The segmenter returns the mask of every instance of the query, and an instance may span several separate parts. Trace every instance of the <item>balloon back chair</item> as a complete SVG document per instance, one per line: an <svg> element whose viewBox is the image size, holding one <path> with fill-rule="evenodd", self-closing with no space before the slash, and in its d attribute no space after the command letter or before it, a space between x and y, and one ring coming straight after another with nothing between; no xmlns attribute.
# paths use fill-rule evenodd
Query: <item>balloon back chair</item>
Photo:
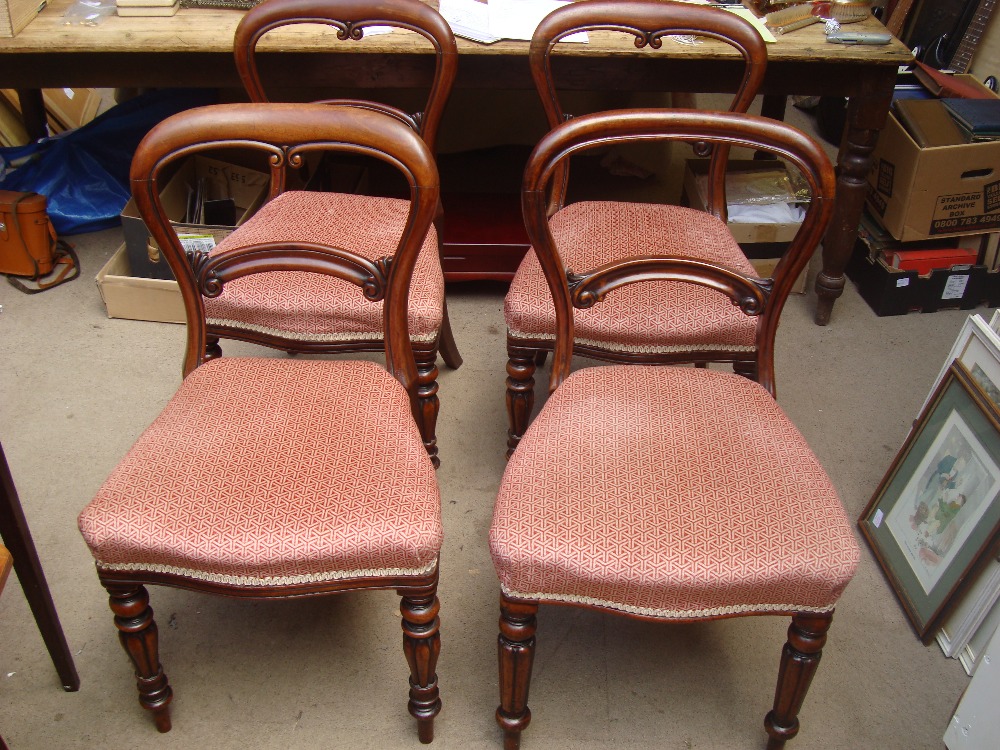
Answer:
<svg viewBox="0 0 1000 750"><path fill-rule="evenodd" d="M348 284L335 278L318 276L305 280L295 274L260 274L233 282L222 295L207 301L209 356L220 356L219 338L239 339L296 353L328 353L378 351L383 347L380 304L359 298ZM349 44L359 42L370 27L387 26L416 32L433 47L435 63L424 110L413 115L389 105L370 101L342 99L323 100L382 112L409 126L434 150L437 132L457 69L457 46L449 25L437 11L418 0L267 0L248 11L234 34L236 68L252 102L269 101L257 66L257 44L272 31L299 24L322 24L337 30L329 38ZM293 191L267 203L257 214L218 246L218 253L249 243L282 242L290 239L344 248L372 260L390 254L404 222L405 201L338 192ZM432 230L415 269L410 297L410 333L418 369L420 409L418 422L428 451L438 465L435 429L439 409L436 359L439 349L448 367L457 368L462 363L447 316L437 229ZM362 51L347 58L365 58Z"/></svg>
<svg viewBox="0 0 1000 750"><path fill-rule="evenodd" d="M157 632L145 585L156 584L243 598L297 597L369 589L395 589L401 597L403 644L410 671L409 712L417 719L420 741L430 743L440 706L435 668L439 648L437 584L441 537L440 500L434 470L417 428L416 369L407 328L409 284L429 235L439 196L437 169L427 145L410 127L383 113L346 106L306 104L233 104L188 110L157 125L137 148L131 171L132 189L140 212L178 279L188 322L183 382L166 407L125 456L79 518L79 527L96 561L98 577L108 592L121 642L135 665L140 704L153 712L158 730L169 731L171 691L158 659ZM266 154L270 164L272 201L307 155L327 150L366 154L397 167L410 186L410 199L400 205L400 231L386 256L373 261L348 249L299 239L235 245L210 255L183 251L158 198L165 168L178 158L220 147L248 149ZM217 299L230 283L260 274L327 275L345 282L368 300L382 300L386 369L373 362L255 357L206 358L206 299Z"/></svg>
<svg viewBox="0 0 1000 750"><path fill-rule="evenodd" d="M575 350L580 355L613 362L672 363L732 362L739 372L753 377L755 320L742 318L722 294L712 289L667 283L652 289L642 284L615 291L604 306L577 312ZM570 165L562 165L554 181L547 212L565 263L582 272L619 258L656 253L679 254L724 264L749 276L753 267L726 228L725 172L730 149L723 144L711 151L707 212L669 205L605 200L565 204ZM697 34L706 44L729 45L739 53L744 64L729 111L745 112L754 99L765 74L767 58L766 44L750 23L723 9L661 0L595 0L565 5L549 14L536 28L529 51L531 72L551 129L570 117L561 106L553 70L553 53L560 41L579 31L634 34L636 47L650 47L650 55L668 55L672 36ZM532 415L535 368L554 347L555 317L536 251L530 249L515 275L505 300L508 358L507 371L508 457L516 447ZM704 155L710 150L701 143L695 150ZM671 81L663 81L664 88L670 91Z"/></svg>
<svg viewBox="0 0 1000 750"><path fill-rule="evenodd" d="M790 615L792 620L782 657L773 708L764 720L771 750L779 748L798 732L798 711L817 665L836 602L856 570L860 551L835 489L807 443L775 401L773 349L778 319L791 287L819 241L830 217L835 183L829 159L814 141L784 123L752 115L684 110L623 110L584 116L559 125L539 142L528 161L522 195L526 226L555 304L556 334L549 397L509 461L499 490L490 535L491 553L502 588L499 645L501 700L497 715L508 750L517 747L531 716L527 704L539 603L574 605L654 621L696 621L744 615ZM548 218L548 190L563 159L608 144L665 139L766 149L800 172L813 193L803 223L772 278L763 279L702 258L659 252L617 260L579 274L566 264L561 237ZM722 370L689 366L607 365L570 371L576 318L628 283L695 284L721 293L738 313L757 320L753 350L759 382Z"/></svg>

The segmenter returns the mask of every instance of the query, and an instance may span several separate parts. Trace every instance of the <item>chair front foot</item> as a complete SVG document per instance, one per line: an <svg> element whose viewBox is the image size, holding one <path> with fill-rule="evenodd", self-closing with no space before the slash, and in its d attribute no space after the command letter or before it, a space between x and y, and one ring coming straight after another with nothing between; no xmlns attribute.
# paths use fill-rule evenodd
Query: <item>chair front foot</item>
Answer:
<svg viewBox="0 0 1000 750"><path fill-rule="evenodd" d="M436 664L440 650L439 620L438 615L440 604L434 592L412 596L403 594L400 607L404 637L404 651L410 670L408 711L417 721L419 742L426 744L432 742L434 719L442 709L436 672Z"/></svg>
<svg viewBox="0 0 1000 750"><path fill-rule="evenodd" d="M496 720L504 734L504 750L517 750L520 746L521 732L530 724L531 714L527 704L536 639L535 635L537 624L536 615L539 604L532 602L512 601L502 594L501 603L500 632L498 638L498 655L500 690L500 703L496 712Z"/></svg>
<svg viewBox="0 0 1000 750"><path fill-rule="evenodd" d="M788 639L783 649L778 681L773 708L764 719L765 728L769 736L767 750L781 750L787 741L795 737L799 730L798 715L820 660L833 613L804 613L794 615L788 631Z"/></svg>
<svg viewBox="0 0 1000 750"><path fill-rule="evenodd" d="M119 631L119 640L132 661L135 669L140 705L152 712L157 730L163 734L171 729L169 706L172 699L172 692L158 659L158 632L146 590L143 586L105 584L109 597L110 606L115 616L114 621Z"/></svg>

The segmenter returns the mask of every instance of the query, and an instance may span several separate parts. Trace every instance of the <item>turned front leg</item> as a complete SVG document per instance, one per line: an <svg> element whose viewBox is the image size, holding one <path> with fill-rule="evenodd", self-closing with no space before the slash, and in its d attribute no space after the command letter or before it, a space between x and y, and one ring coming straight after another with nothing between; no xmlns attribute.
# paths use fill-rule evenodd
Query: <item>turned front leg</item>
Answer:
<svg viewBox="0 0 1000 750"><path fill-rule="evenodd" d="M509 423L507 457L511 456L522 438L527 428L534 403L534 388L535 382L533 377L536 367L537 352L508 348L509 359L506 367L508 375L506 382L506 403Z"/></svg>
<svg viewBox="0 0 1000 750"><path fill-rule="evenodd" d="M770 737L767 746L767 750L782 750L786 741L795 737L799 730L798 715L820 660L832 618L831 613L807 613L794 615L788 631L788 639L783 650L773 709L765 716L765 727Z"/></svg>
<svg viewBox="0 0 1000 750"><path fill-rule="evenodd" d="M400 607L404 637L404 651L410 670L408 710L417 720L420 743L430 743L433 739L433 721L441 709L436 671L436 665L440 649L439 620L439 602L435 594L412 596L403 595Z"/></svg>
<svg viewBox="0 0 1000 750"><path fill-rule="evenodd" d="M496 719L504 734L504 750L519 750L521 733L529 724L532 715L527 704L535 647L536 615L539 604L530 602L515 602L501 595L500 633L498 639L498 654L500 689L500 704L496 712Z"/></svg>
<svg viewBox="0 0 1000 750"><path fill-rule="evenodd" d="M421 432L422 440L435 468L440 465L436 440L436 427L439 411L438 384L437 379L439 372L436 365L437 351L433 349L429 351L414 351L417 370L417 379L416 388L418 408L418 426Z"/></svg>
<svg viewBox="0 0 1000 750"><path fill-rule="evenodd" d="M169 704L172 699L172 692L158 659L158 633L146 589L142 586L106 584L110 606L115 616L114 621L119 631L119 640L134 664L140 705L153 713L158 732L168 732L171 727Z"/></svg>

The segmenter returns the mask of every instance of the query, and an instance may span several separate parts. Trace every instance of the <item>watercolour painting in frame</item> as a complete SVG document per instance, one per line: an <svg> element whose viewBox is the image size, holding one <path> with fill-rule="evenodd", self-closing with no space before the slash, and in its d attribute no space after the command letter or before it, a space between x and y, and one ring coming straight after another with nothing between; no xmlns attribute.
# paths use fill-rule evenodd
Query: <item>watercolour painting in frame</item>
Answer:
<svg viewBox="0 0 1000 750"><path fill-rule="evenodd" d="M919 637L927 643L972 572L996 550L1000 528L1000 416L997 405L983 391L962 363L953 361L860 518L859 525Z"/></svg>

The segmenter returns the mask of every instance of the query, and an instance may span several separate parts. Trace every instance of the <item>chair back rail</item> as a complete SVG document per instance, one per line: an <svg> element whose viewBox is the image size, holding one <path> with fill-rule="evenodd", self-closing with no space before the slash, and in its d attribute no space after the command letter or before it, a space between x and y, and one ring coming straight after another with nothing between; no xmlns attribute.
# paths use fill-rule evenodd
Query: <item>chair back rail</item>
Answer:
<svg viewBox="0 0 1000 750"><path fill-rule="evenodd" d="M406 122L421 135L433 151L441 118L457 72L458 55L456 40L447 22L435 9L419 0L380 0L373 2L358 0L266 0L248 11L240 22L234 37L234 52L237 71L252 102L269 102L259 74L256 52L261 38L269 32L284 26L307 23L328 25L337 29L337 39L343 41L357 41L363 38L365 29L376 26L389 26L416 32L428 40L433 47L436 57L435 71L423 112L411 115L389 105L363 100L341 99L324 100L324 103L340 103L378 110Z"/></svg>
<svg viewBox="0 0 1000 750"><path fill-rule="evenodd" d="M744 59L744 70L729 108L732 112L746 112L760 88L766 70L767 50L763 38L749 22L723 9L664 0L589 0L565 5L549 14L536 29L529 48L529 61L532 77L551 129L569 117L562 109L552 69L552 54L557 44L572 34L585 31L613 31L634 35L636 48L648 47L669 54L663 47L663 39L670 36L691 35L713 39L730 45ZM721 143L711 154L706 205L709 212L726 221L725 172L730 148ZM549 212L553 214L564 205L569 170L566 162L553 184ZM664 81L664 90L670 91L669 82ZM696 147L696 151L704 154L704 147Z"/></svg>
<svg viewBox="0 0 1000 750"><path fill-rule="evenodd" d="M414 130L390 115L349 105L264 103L215 105L184 111L161 122L150 131L137 148L131 168L131 184L137 207L167 260L179 284L188 323L183 372L185 376L205 361L206 325L203 296L217 296L226 281L253 273L282 270L311 272L337 277L358 285L369 300L383 299L387 367L412 395L417 377L408 331L407 300L411 275L421 246L435 216L439 195L438 173L431 150ZM397 168L410 186L410 207L405 226L393 256L373 262L341 248L301 243L254 245L213 255L186 254L161 202L160 194L169 164L195 153L236 147L268 155L273 189L284 184L290 170L300 169L309 153L330 151L367 154Z"/></svg>
<svg viewBox="0 0 1000 750"><path fill-rule="evenodd" d="M574 340L573 309L596 305L608 292L623 285L643 281L671 280L699 284L725 293L745 314L761 316L756 336L759 382L776 396L773 359L774 340L780 314L792 286L819 243L831 218L835 188L834 168L822 147L804 133L779 121L749 114L672 109L632 109L597 113L568 120L545 135L530 155L523 182L522 205L526 228L543 269L555 304L557 324L550 393L569 375ZM789 247L768 280L753 279L726 268L690 258L648 256L618 260L580 275L563 265L548 222L548 195L553 181L559 179L561 166L572 155L614 144L651 140L702 142L714 148L737 146L765 151L784 160L800 172L812 195L804 219Z"/></svg>

